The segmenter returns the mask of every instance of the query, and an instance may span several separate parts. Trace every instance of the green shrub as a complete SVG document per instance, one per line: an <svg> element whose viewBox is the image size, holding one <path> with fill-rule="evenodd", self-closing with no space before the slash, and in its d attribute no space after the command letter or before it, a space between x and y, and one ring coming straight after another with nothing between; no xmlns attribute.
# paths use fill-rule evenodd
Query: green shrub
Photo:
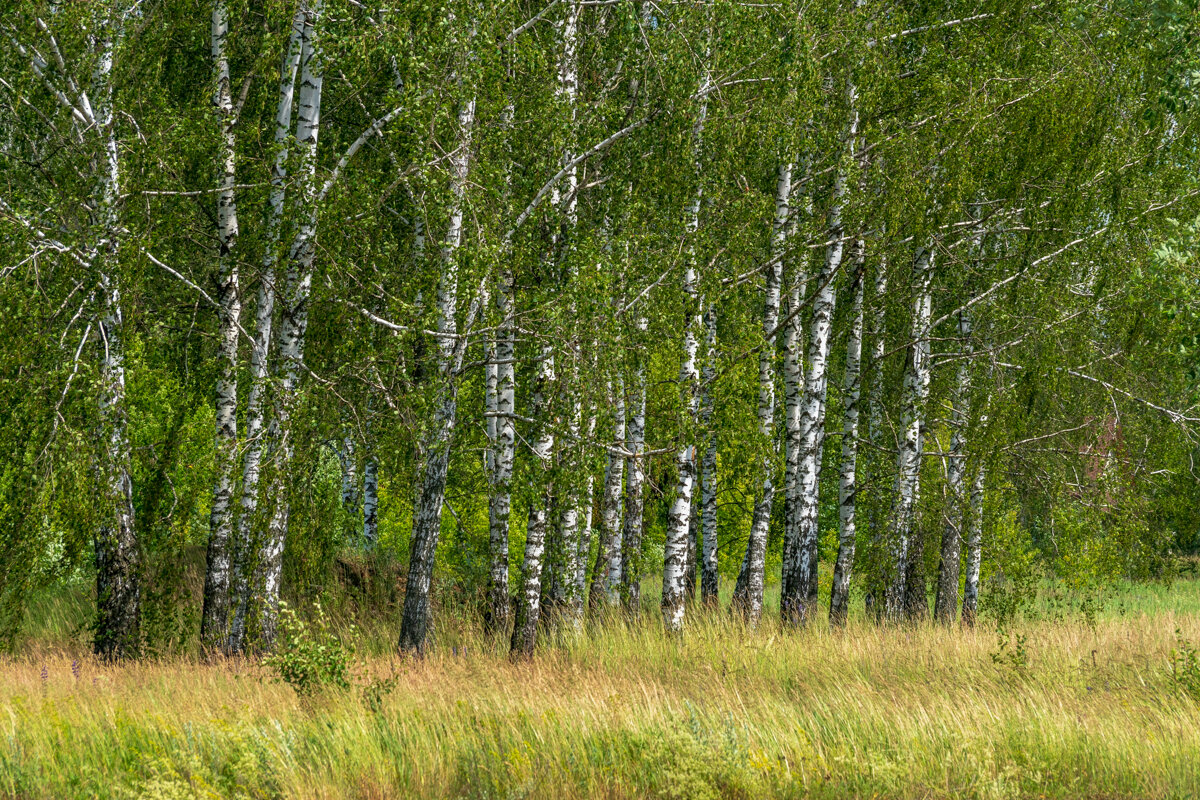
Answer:
<svg viewBox="0 0 1200 800"><path fill-rule="evenodd" d="M301 696L309 696L326 689L348 690L350 686L350 662L354 652L353 643L355 628L350 626L347 642L333 632L328 618L319 602L315 603L311 621L307 622L285 603L280 603L280 643L277 651L265 659L264 663L275 672L278 679L288 684Z"/></svg>

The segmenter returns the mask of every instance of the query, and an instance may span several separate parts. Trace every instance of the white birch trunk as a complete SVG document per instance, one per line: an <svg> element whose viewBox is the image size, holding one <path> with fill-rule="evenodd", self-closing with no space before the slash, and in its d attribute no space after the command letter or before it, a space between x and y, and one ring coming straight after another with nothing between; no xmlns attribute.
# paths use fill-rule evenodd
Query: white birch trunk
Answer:
<svg viewBox="0 0 1200 800"><path fill-rule="evenodd" d="M803 401L799 424L799 468L797 476L796 527L792 546L789 550L790 562L783 567L792 573L786 580L788 592L781 597L781 613L785 620L804 622L815 607L818 581L819 507L818 489L823 445L827 381L827 367L836 295L834 281L844 258L843 223L842 216L847 190L845 171L840 166L834 184L827 228L828 245L823 266L816 280L819 287L814 301L810 325ZM853 82L847 82L847 95L850 117L846 138L849 160L854 158L858 131L857 92Z"/></svg>
<svg viewBox="0 0 1200 800"><path fill-rule="evenodd" d="M799 536L800 440L800 425L805 375L804 364L804 343L802 317L797 311L807 294L807 271L804 263L806 254L802 254L793 261L794 274L791 281L787 309L789 320L784 330L783 354L784 368L784 435L785 457L784 535L782 556L781 597L789 597L791 584L796 575L793 566Z"/></svg>
<svg viewBox="0 0 1200 800"><path fill-rule="evenodd" d="M867 436L871 446L868 464L875 466L880 464L880 454L885 448L885 437L883 413L883 363L886 352L886 297L888 281L888 266L886 254L881 253L876 267L873 300L874 305L867 327L866 335L871 344L869 367L870 384L868 389ZM879 497L874 497L869 507L870 511L871 540L868 583L865 602L867 614L877 619L883 607L885 591L881 578L887 571L883 568L886 524L882 513L884 505ZM878 470L874 469L871 476L878 477Z"/></svg>
<svg viewBox="0 0 1200 800"><path fill-rule="evenodd" d="M522 582L518 598L510 651L514 656L531 656L536 645L541 600L542 572L548 525L549 487L533 504L529 513L522 569ZM555 382L553 352L547 348L543 353L533 397L534 417L541 419L548 415L546 390ZM549 469L553 455L554 436L548 425L543 425L532 447L533 455L543 471Z"/></svg>
<svg viewBox="0 0 1200 800"><path fill-rule="evenodd" d="M611 449L607 456L604 489L601 502L602 550L601 564L606 568L604 574L596 578L602 587L602 595L610 606L618 603L622 581L622 566L623 556L621 544L621 518L625 457ZM610 382L609 398L612 403L614 428L613 441L614 448L626 446L626 414L624 381L617 379L615 390Z"/></svg>
<svg viewBox="0 0 1200 800"><path fill-rule="evenodd" d="M645 419L647 391L645 369L642 359L638 356L635 372L631 402L627 407L627 448L631 454L627 459L627 474L624 501L621 553L622 557L621 568L622 593L627 612L635 616L640 610L641 553L643 533L644 490L645 474ZM640 316L636 323L639 330L645 331L647 323L645 316Z"/></svg>
<svg viewBox="0 0 1200 800"><path fill-rule="evenodd" d="M301 55L305 14L304 5L300 4L292 21L288 44L281 65L274 134L275 157L272 167L270 206L266 227L267 239L256 303L255 335L251 350L250 371L251 384L247 401L240 512L237 538L233 545L232 595L236 604L227 648L230 653L242 652L245 645L246 619L252 592L250 573L254 566L252 540L259 499L258 488L261 476L262 458L266 443L266 426L267 398L270 370L269 348L272 340L276 290L275 271L286 193L288 142L291 132L296 81Z"/></svg>
<svg viewBox="0 0 1200 800"><path fill-rule="evenodd" d="M865 242L860 238L856 241L854 258L856 266L851 286L852 298L850 329L848 337L843 396L844 415L839 488L839 547L833 578L831 594L830 621L833 626L844 626L848 611L850 582L855 556L856 534L858 437L862 338L864 323L864 274Z"/></svg>
<svg viewBox="0 0 1200 800"><path fill-rule="evenodd" d="M217 226L219 269L217 295L219 321L218 372L215 396L214 478L201 627L201 642L207 650L226 647L229 630L232 512L238 446L237 431L237 361L241 307L236 252L238 220L235 191L235 120L229 63L225 50L229 30L225 0L217 0L213 9L211 27L211 47L216 85L214 99L221 134L220 187L217 202Z"/></svg>
<svg viewBox="0 0 1200 800"><path fill-rule="evenodd" d="M496 309L499 319L495 347L495 423L493 469L491 476L491 494L489 502L489 552L490 558L488 595L485 623L490 631L501 634L507 631L511 608L509 592L509 523L511 511L511 482L515 453L515 369L514 274L510 265L505 265L501 270L496 298Z"/></svg>
<svg viewBox="0 0 1200 800"><path fill-rule="evenodd" d="M703 133L707 112L707 100L710 77L706 71L701 83L699 105L693 131L693 155L696 190L688 211L686 226L689 243L683 278L683 290L685 301L683 351L679 375L680 388L689 424L684 429L694 430L698 417L698 393L700 376L697 361L703 300L699 292L699 272L694 250L703 192L702 174ZM695 445L685 438L676 455L677 481L674 499L669 513L664 552L664 568L661 606L664 624L669 631L681 631L685 610L685 577L693 488L696 471Z"/></svg>
<svg viewBox="0 0 1200 800"><path fill-rule="evenodd" d="M529 516L522 572L522 581L510 650L513 655L530 656L535 648L540 614L542 574L546 545L550 489L547 485L546 491L535 500ZM571 0L562 19L557 24L560 49L556 95L565 107L571 135L560 161L564 166L573 164L572 144L578 83L577 68L577 36L581 6L579 0ZM564 213L556 248L560 259L573 244L573 230L576 219L578 179L577 169L571 166L563 177L566 189L565 198L559 183L552 188L551 205ZM568 490L560 519L563 553L573 546L578 553L578 493ZM535 416L548 415L548 391L555 380L553 350L548 347L544 351L534 402ZM544 426L532 448L543 467L548 467L553 454L554 437L548 426ZM570 424L576 433L579 425L579 407L576 401ZM576 366L573 358L569 368L574 379ZM574 580L562 580L562 584L574 584Z"/></svg>
<svg viewBox="0 0 1200 800"><path fill-rule="evenodd" d="M893 511L892 552L892 580L886 596L886 613L889 619L898 620L905 612L906 591L910 553L910 540L914 529L916 507L919 499L919 479L924 419L924 395L927 390L928 365L926 361L926 351L931 312L930 290L933 265L932 250L923 246L915 255L913 273L913 308L911 337L903 384L901 429L903 434L897 458L896 506Z"/></svg>
<svg viewBox="0 0 1200 800"><path fill-rule="evenodd" d="M959 317L960 353L962 357L957 370L954 403L951 418L952 433L947 468L947 506L941 546L939 572L935 605L935 620L945 624L954 623L957 614L961 556L964 522L967 518L965 480L967 449L967 405L970 399L971 381L970 364L973 347L971 342L972 326L969 311L961 311Z"/></svg>
<svg viewBox="0 0 1200 800"><path fill-rule="evenodd" d="M701 602L707 607L715 609L719 606L719 586L717 520L717 441L713 423L713 384L716 378L717 352L717 329L715 308L710 305L705 311L704 318L707 348L702 375L701 423L705 434L705 447L700 466L700 506L702 543L701 566Z"/></svg>
<svg viewBox="0 0 1200 800"><path fill-rule="evenodd" d="M985 470L982 461L976 467L970 495L967 541L966 574L964 584L964 594L961 620L964 625L974 626L978 612L979 587L982 558L982 537Z"/></svg>
<svg viewBox="0 0 1200 800"><path fill-rule="evenodd" d="M766 273L766 286L762 325L765 340L759 357L759 397L757 410L760 437L766 450L761 465L761 489L755 505L747 548L734 596L735 605L750 624L756 625L761 618L764 592L766 546L774 495L773 454L774 434L776 342L784 257L789 226L792 177L792 163L782 163L778 166L772 243L771 264Z"/></svg>
<svg viewBox="0 0 1200 800"><path fill-rule="evenodd" d="M94 260L99 266L99 288L102 305L98 329L102 350L99 374L99 407L104 455L100 468L101 478L112 514L99 525L94 542L97 572L97 617L93 646L96 654L107 661L135 656L140 648L140 555L135 520L128 431L128 411L124 357L124 330L118 269L120 227L117 208L121 176L113 107L112 76L116 47L124 21L119 11L111 10L108 17L99 19L100 56L96 70L92 113L96 129L103 138L98 191L98 222L102 239L91 249Z"/></svg>
<svg viewBox="0 0 1200 800"><path fill-rule="evenodd" d="M378 541L378 463L374 456L369 456L364 460L363 477L363 519L362 540L364 549L370 552L376 548Z"/></svg>
<svg viewBox="0 0 1200 800"><path fill-rule="evenodd" d="M316 161L320 124L323 74L317 37L320 3L315 3L306 12L302 34L296 140L300 161L297 177L297 231L290 247L276 345L280 361L280 385L270 432L273 466L270 493L274 506L266 537L259 554L259 563L262 604L260 615L260 643L267 649L274 647L283 559L290 508L287 487L294 445L291 436L291 416L296 405L302 371L317 226L317 196Z"/></svg>
<svg viewBox="0 0 1200 800"><path fill-rule="evenodd" d="M402 651L423 653L428 632L432 579L457 408L457 383L454 376L455 358L460 346L457 336L458 252L463 232L464 200L468 178L476 102L472 97L461 103L457 113L458 135L454 156L451 160L451 196L447 232L439 253L442 270L438 288L438 395L435 401L435 417L431 436L424 449L424 465L410 548L410 557L401 630L398 647Z"/></svg>

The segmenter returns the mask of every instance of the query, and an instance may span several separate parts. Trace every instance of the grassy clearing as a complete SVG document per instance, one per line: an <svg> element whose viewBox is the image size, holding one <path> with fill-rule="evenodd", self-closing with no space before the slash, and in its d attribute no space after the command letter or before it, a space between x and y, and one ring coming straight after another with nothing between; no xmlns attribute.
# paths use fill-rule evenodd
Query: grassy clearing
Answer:
<svg viewBox="0 0 1200 800"><path fill-rule="evenodd" d="M203 665L182 657L109 669L66 647L31 646L0 663L0 796L180 798L588 797L1189 798L1200 796L1200 711L1178 639L1200 641L1200 582L1187 579L1166 587L1126 587L1094 620L1051 613L998 630L880 629L856 619L845 633L781 631L772 621L755 632L742 631L725 617L694 620L681 640L664 637L653 614L636 626L615 622L596 626L585 639L559 639L528 663L514 664L464 625L420 662L373 654L384 639L369 635L357 664L355 689L303 699L252 662Z"/></svg>

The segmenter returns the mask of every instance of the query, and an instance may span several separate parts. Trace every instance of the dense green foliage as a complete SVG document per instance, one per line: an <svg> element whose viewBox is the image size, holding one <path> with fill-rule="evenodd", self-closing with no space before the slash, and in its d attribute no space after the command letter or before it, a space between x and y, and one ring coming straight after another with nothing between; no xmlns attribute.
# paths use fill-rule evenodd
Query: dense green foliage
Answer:
<svg viewBox="0 0 1200 800"><path fill-rule="evenodd" d="M282 594L307 601L332 588L363 545L361 489L347 501L342 482L378 464L378 539L368 563L390 575L407 559L427 451L444 389L438 335L447 268L439 249L455 205L450 159L459 144L458 108L476 102L454 312L466 352L453 381L459 405L436 560L435 598L481 599L489 577L486 364L502 319L494 303L500 271L514 271L517 444L509 543L511 574L520 575L527 516L549 487L560 501L594 481L598 509L617 380L632 394L639 369L646 372L646 512L640 558L649 574L661 570L680 445L717 440L719 570L731 583L741 565L766 454L782 487L784 425L763 437L757 416L765 270L770 266L776 166L795 162L784 283L824 262L836 180L849 187L841 212L847 240L865 239L868 315L885 314L883 360L864 359L864 398L876 388L884 435L860 446L858 588L884 568L904 410L902 380L913 349L910 270L917 247L936 249L918 524L925 542L922 581L937 576L941 533L958 503L947 481L952 433L965 431L967 463L986 466L981 609L1004 617L1050 573L1081 590L1169 573L1173 555L1200 549L1200 492L1195 463L1200 399L1200 235L1195 93L1200 57L1191 2L777 2L583 3L329 0L316 5L325 88L315 185L331 182L321 201L302 373L289 432L295 451L278 483L289 508ZM95 582L94 538L112 514L104 467L111 459L100 319L110 279L121 283L128 450L141 583L141 640L150 653L195 646L201 593L183 555L208 542L215 476L213 391L220 374L217 209L222 137L214 96L210 0L14 4L0 26L0 635L14 644L37 590ZM229 0L227 56L232 77L242 334L236 359L241 422L245 426L256 296L269 252L284 260L307 208L288 199L281 246L268 226L279 70L296 4ZM823 566L838 555L838 470L851 268L838 271L819 514ZM699 265L699 292L718 315L710 423L695 422L678 376L689 298L680 283L685 262ZM110 128L79 124L54 92L95 92L104 31L117 19ZM578 98L569 104L559 86L562 16L578 9ZM104 132L111 129L122 173L115 228L101 214ZM765 574L778 578L784 527L784 493L776 492ZM596 150L578 162L577 211L559 194L564 157ZM558 435L553 467L545 470L528 448L548 428ZM531 396L548 355L558 369L541 408ZM338 162L376 119L401 110L342 165ZM251 527L260 537L281 496L265 496ZM965 356L957 312L973 314L972 354ZM288 191L304 192L293 136ZM956 396L957 365L969 363L970 396ZM876 297L871 276L887 260L889 291ZM689 232L687 208L700 195L699 229ZM273 350L272 402L285 367ZM851 113L862 119L856 141L845 141ZM810 303L783 312L808 323ZM121 241L112 257L95 242Z"/></svg>

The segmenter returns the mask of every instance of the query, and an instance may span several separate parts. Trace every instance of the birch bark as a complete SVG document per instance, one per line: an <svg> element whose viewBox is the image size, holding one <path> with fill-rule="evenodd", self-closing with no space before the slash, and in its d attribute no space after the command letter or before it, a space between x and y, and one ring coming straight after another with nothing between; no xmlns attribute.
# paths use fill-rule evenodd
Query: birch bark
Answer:
<svg viewBox="0 0 1200 800"><path fill-rule="evenodd" d="M932 250L922 246L915 255L912 281L913 309L911 335L912 342L909 346L902 393L902 438L897 458L896 496L891 535L892 557L892 579L886 595L886 614L890 620L899 620L906 612L906 591L909 569L911 539L914 531L916 506L919 498L919 479L924 417L924 400L928 385L927 376L926 350L931 313L930 289L933 265Z"/></svg>
<svg viewBox="0 0 1200 800"><path fill-rule="evenodd" d="M99 241L91 247L93 259L99 266L99 294L102 302L98 327L102 351L99 368L99 407L104 458L98 469L111 508L111 515L98 526L94 543L97 573L97 617L93 646L96 654L107 661L134 657L140 650L140 553L135 520L129 451L128 414L124 353L124 323L118 265L120 250L120 228L118 207L121 176L112 88L112 75L117 44L123 32L124 16L115 8L98 19L99 58L94 75L93 98L81 95L81 104L91 105L92 121L101 138L102 150L96 200Z"/></svg>
<svg viewBox="0 0 1200 800"><path fill-rule="evenodd" d="M854 565L856 538L857 470L861 355L864 320L864 276L865 242L861 239L856 241L854 257L855 268L851 284L852 300L845 369L845 380L843 394L843 431L839 488L839 546L831 592L830 620L832 625L839 627L844 626L849 607L849 593L851 574Z"/></svg>
<svg viewBox="0 0 1200 800"><path fill-rule="evenodd" d="M961 621L965 626L973 627L976 621L978 612L979 585L982 559L982 535L985 470L982 462L976 466L970 497L967 541L966 574L964 584L964 592Z"/></svg>
<svg viewBox="0 0 1200 800"><path fill-rule="evenodd" d="M701 426L705 434L705 447L700 469L700 512L702 520L701 591L702 603L707 607L715 609L719 606L719 582L717 526L717 439L713 424L713 384L716 378L717 340L716 311L711 305L705 311L706 352L702 374Z"/></svg>
<svg viewBox="0 0 1200 800"><path fill-rule="evenodd" d="M626 447L626 412L624 396L625 392L624 382L618 379L615 386L610 382L609 395L613 410L613 448L608 451L603 494L601 502L601 553L599 563L602 569L594 577L592 591L597 595L597 600L588 604L596 606L601 598L610 606L618 601L622 580L621 513L625 458L614 449Z"/></svg>
<svg viewBox="0 0 1200 800"><path fill-rule="evenodd" d="M560 48L556 94L566 108L570 133L561 161L567 168L564 176L567 186L565 198L558 183L552 188L551 205L564 213L559 233L556 254L560 259L572 243L579 173L573 164L572 145L578 79L576 58L578 26L581 8L579 0L571 0L564 16L557 24ZM551 487L547 484L546 491L536 498L530 510L522 570L522 586L519 594L510 651L513 656L530 656L534 651L541 608L542 575L546 544ZM548 417L549 403L548 393L555 380L554 351L548 344L543 351L533 402L535 418ZM560 521L563 551L572 545L577 548L578 511L576 498L568 491ZM543 426L533 446L534 453L545 470L553 458L554 436L548 424ZM571 423L577 433L579 418L576 404L571 416ZM570 580L562 583L574 585L574 570Z"/></svg>
<svg viewBox="0 0 1200 800"><path fill-rule="evenodd" d="M962 359L957 370L954 403L951 418L952 433L947 469L947 487L948 491L946 516L941 543L939 572L935 605L935 619L944 624L952 624L957 616L963 524L967 518L965 483L967 436L967 406L970 396L970 363L973 350L971 341L972 327L969 310L959 313L959 332Z"/></svg>
<svg viewBox="0 0 1200 800"><path fill-rule="evenodd" d="M756 625L761 618L763 602L766 546L774 494L774 456L772 449L774 438L776 338L777 334L784 255L787 244L793 164L782 163L778 166L772 243L771 264L766 273L766 288L762 323L765 340L760 352L758 385L759 395L757 412L760 436L766 450L761 463L761 487L755 506L747 548L734 596L734 604L750 624Z"/></svg>
<svg viewBox="0 0 1200 800"><path fill-rule="evenodd" d="M288 141L291 134L296 81L300 62L306 13L304 4L300 3L292 20L287 47L282 61L276 109L274 139L275 154L272 166L271 189L266 227L267 238L256 301L255 334L251 348L250 371L251 384L247 400L240 511L237 537L233 545L232 591L235 607L227 649L231 653L243 652L245 645L246 621L252 590L250 573L255 568L253 542L254 525L258 510L259 496L258 489L262 472L262 458L267 442L266 430L270 365L269 349L272 341L276 292L275 270L286 198Z"/></svg>
<svg viewBox="0 0 1200 800"><path fill-rule="evenodd" d="M511 605L509 591L509 521L511 513L511 479L514 465L516 432L513 416L515 409L515 365L514 274L511 266L505 265L500 274L496 296L496 310L500 321L497 329L495 349L496 362L495 419L495 452L491 477L492 490L489 505L489 544L490 562L488 596L485 623L490 632L505 633L509 622Z"/></svg>
<svg viewBox="0 0 1200 800"><path fill-rule="evenodd" d="M226 42L229 32L225 0L217 0L213 8L211 24L211 54L214 64L215 91L214 98L221 138L220 187L217 202L217 227L219 270L216 300L219 306L218 373L215 396L214 479L201 625L201 640L205 649L214 650L226 647L229 632L231 540L234 519L232 511L238 446L237 427L237 361L241 307L237 262L235 251L238 233L238 218L235 192L236 174L234 127L236 123Z"/></svg>
<svg viewBox="0 0 1200 800"><path fill-rule="evenodd" d="M694 429L698 416L699 373L697 359L703 302L699 292L699 274L695 251L695 237L699 227L699 217L703 191L702 174L703 133L707 112L707 101L710 76L706 71L701 81L699 106L692 136L693 157L696 191L688 211L686 229L689 245L683 277L683 292L685 300L683 350L679 378L684 407L691 424L687 428ZM678 631L682 628L685 610L685 596L684 585L694 479L696 471L694 443L684 440L676 454L677 481L675 495L669 514L664 551L664 568L661 606L664 624L669 631Z"/></svg>
<svg viewBox="0 0 1200 800"><path fill-rule="evenodd" d="M317 227L317 198L316 159L320 126L323 74L318 37L318 18L322 12L320 3L314 2L306 11L301 36L300 83L296 132L296 145L300 160L297 178L296 215L299 221L287 258L288 265L282 298L280 323L277 329L276 346L280 361L279 391L268 436L273 460L269 494L275 502L266 537L258 557L262 601L259 632L262 646L271 649L275 641L283 553L286 542L290 508L287 485L294 446L291 433L292 414L296 406L302 371Z"/></svg>
<svg viewBox="0 0 1200 800"><path fill-rule="evenodd" d="M632 395L628 416L627 436L630 455L627 459L627 477L625 490L621 553L621 591L627 612L636 616L640 609L641 554L643 525L645 466L644 460L645 444L645 420L647 391L645 369L642 358L638 356L636 362ZM642 331L646 330L647 322L644 316L639 316L636 325Z"/></svg>
<svg viewBox="0 0 1200 800"><path fill-rule="evenodd" d="M401 630L398 647L403 652L423 653L429 626L429 602L447 473L457 413L457 382L455 378L456 358L463 352L457 331L458 253L463 233L465 194L468 180L476 103L474 96L461 102L457 114L458 139L451 162L450 203L447 232L439 253L442 271L437 293L438 315L438 387L432 431L424 448L424 463L410 549L410 557Z"/></svg>
<svg viewBox="0 0 1200 800"><path fill-rule="evenodd" d="M871 345L869 372L867 435L871 446L868 464L873 467L871 476L877 479L881 460L878 455L885 450L885 438L883 411L883 362L886 352L886 297L888 281L888 264L886 254L880 254L876 269L872 301L874 305L866 333ZM878 620L884 607L885 588L881 578L886 572L883 566L886 538L886 525L883 514L884 503L876 496L869 505L871 532L869 570L865 604L868 615Z"/></svg>

